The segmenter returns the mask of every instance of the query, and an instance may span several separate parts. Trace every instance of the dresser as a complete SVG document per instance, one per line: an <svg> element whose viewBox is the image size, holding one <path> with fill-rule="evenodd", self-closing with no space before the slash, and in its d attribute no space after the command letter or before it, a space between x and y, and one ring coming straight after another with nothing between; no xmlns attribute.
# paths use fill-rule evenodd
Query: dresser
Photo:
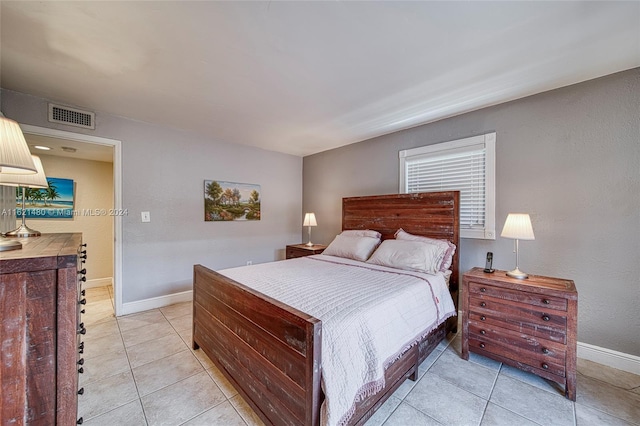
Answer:
<svg viewBox="0 0 640 426"><path fill-rule="evenodd" d="M286 259L296 258L301 257L308 256L316 254L321 254L327 246L319 244L315 244L311 246L307 246L306 244L299 244L295 245L286 245Z"/></svg>
<svg viewBox="0 0 640 426"><path fill-rule="evenodd" d="M81 285L85 278L82 266L86 253L82 244L82 235L78 233L61 233L21 239L23 249L0 253L0 337L2 348L0 371L1 396L0 425L72 425L83 422L77 416L78 397L83 391L78 388L78 375L83 363L82 355L83 349L82 336L86 331L80 321L80 315L85 302Z"/></svg>
<svg viewBox="0 0 640 426"><path fill-rule="evenodd" d="M527 279L521 280L508 277L505 271L497 270L493 273L486 273L480 268L474 268L463 275L463 283L461 295L462 327L462 359L468 359L470 351L535 374L564 386L566 398L576 401L576 365L577 309L578 296L573 280L531 275Z"/></svg>

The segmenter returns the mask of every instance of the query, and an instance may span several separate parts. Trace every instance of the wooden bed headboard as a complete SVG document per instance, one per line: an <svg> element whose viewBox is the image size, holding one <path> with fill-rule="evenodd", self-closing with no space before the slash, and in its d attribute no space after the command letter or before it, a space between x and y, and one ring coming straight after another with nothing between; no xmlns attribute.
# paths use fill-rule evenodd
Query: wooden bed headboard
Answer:
<svg viewBox="0 0 640 426"><path fill-rule="evenodd" d="M367 229L375 230L381 233L383 239L393 238L396 231L400 228L412 234L448 240L455 244L456 248L451 269L450 287L453 291L458 289L459 265L459 191L436 192L381 195L343 198L342 213L342 230Z"/></svg>

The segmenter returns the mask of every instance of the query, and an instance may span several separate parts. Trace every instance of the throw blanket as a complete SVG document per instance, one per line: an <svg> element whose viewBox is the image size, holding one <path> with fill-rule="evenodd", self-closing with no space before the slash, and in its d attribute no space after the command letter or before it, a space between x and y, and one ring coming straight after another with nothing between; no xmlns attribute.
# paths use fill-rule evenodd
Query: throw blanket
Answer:
<svg viewBox="0 0 640 426"><path fill-rule="evenodd" d="M326 397L321 414L322 425L345 425L353 414L356 402L384 388L384 368L416 342L456 312L443 274L435 275L404 271L331 256L317 255L312 256L218 271L222 274L317 318L322 321L322 386Z"/></svg>

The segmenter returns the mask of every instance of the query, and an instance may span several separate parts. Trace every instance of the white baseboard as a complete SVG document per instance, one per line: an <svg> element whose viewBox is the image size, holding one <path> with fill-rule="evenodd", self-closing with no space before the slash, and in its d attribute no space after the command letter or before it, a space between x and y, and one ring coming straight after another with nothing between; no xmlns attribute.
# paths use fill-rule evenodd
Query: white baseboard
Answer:
<svg viewBox="0 0 640 426"><path fill-rule="evenodd" d="M122 315L126 315L162 307L181 302L191 301L193 297L193 290L183 292L141 300L133 302L123 303Z"/></svg>
<svg viewBox="0 0 640 426"><path fill-rule="evenodd" d="M640 357L584 343L578 341L577 346L577 357L602 364L614 368L635 374L640 375Z"/></svg>
<svg viewBox="0 0 640 426"><path fill-rule="evenodd" d="M107 278L103 278L88 280L84 283L83 283L82 287L86 289L91 288L106 286L112 285L113 281L113 277L105 277Z"/></svg>

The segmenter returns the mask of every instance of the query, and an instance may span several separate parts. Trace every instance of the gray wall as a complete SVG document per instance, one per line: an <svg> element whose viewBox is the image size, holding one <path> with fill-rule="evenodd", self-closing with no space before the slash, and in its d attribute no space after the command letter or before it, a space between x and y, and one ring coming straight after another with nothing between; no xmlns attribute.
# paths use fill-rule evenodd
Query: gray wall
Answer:
<svg viewBox="0 0 640 426"><path fill-rule="evenodd" d="M215 269L244 265L248 259L258 263L284 258L284 245L300 242L301 219L302 158L214 140L187 132L97 112L95 132L47 122L47 100L3 90L1 108L5 115L21 123L108 138L122 140L122 175L123 183L122 204L129 214L123 219L123 303L131 302L192 289L192 265L200 263ZM261 184L262 216L261 221L238 223L203 222L203 183L205 179L213 179L256 184ZM151 211L151 223L140 223L140 211Z"/></svg>
<svg viewBox="0 0 640 426"><path fill-rule="evenodd" d="M520 266L525 272L574 279L579 293L578 339L582 342L638 356L640 352L640 207L640 68L628 71L476 111L303 158L303 211L315 211L319 226L313 230L313 242L329 243L340 230L342 196L398 193L398 151L493 131L497 131L496 154L496 230L499 236L508 212L527 212L531 214L536 240L520 243ZM511 270L515 265L512 241L498 237L495 241L461 239L461 271L484 265L485 252L494 251L494 267Z"/></svg>

